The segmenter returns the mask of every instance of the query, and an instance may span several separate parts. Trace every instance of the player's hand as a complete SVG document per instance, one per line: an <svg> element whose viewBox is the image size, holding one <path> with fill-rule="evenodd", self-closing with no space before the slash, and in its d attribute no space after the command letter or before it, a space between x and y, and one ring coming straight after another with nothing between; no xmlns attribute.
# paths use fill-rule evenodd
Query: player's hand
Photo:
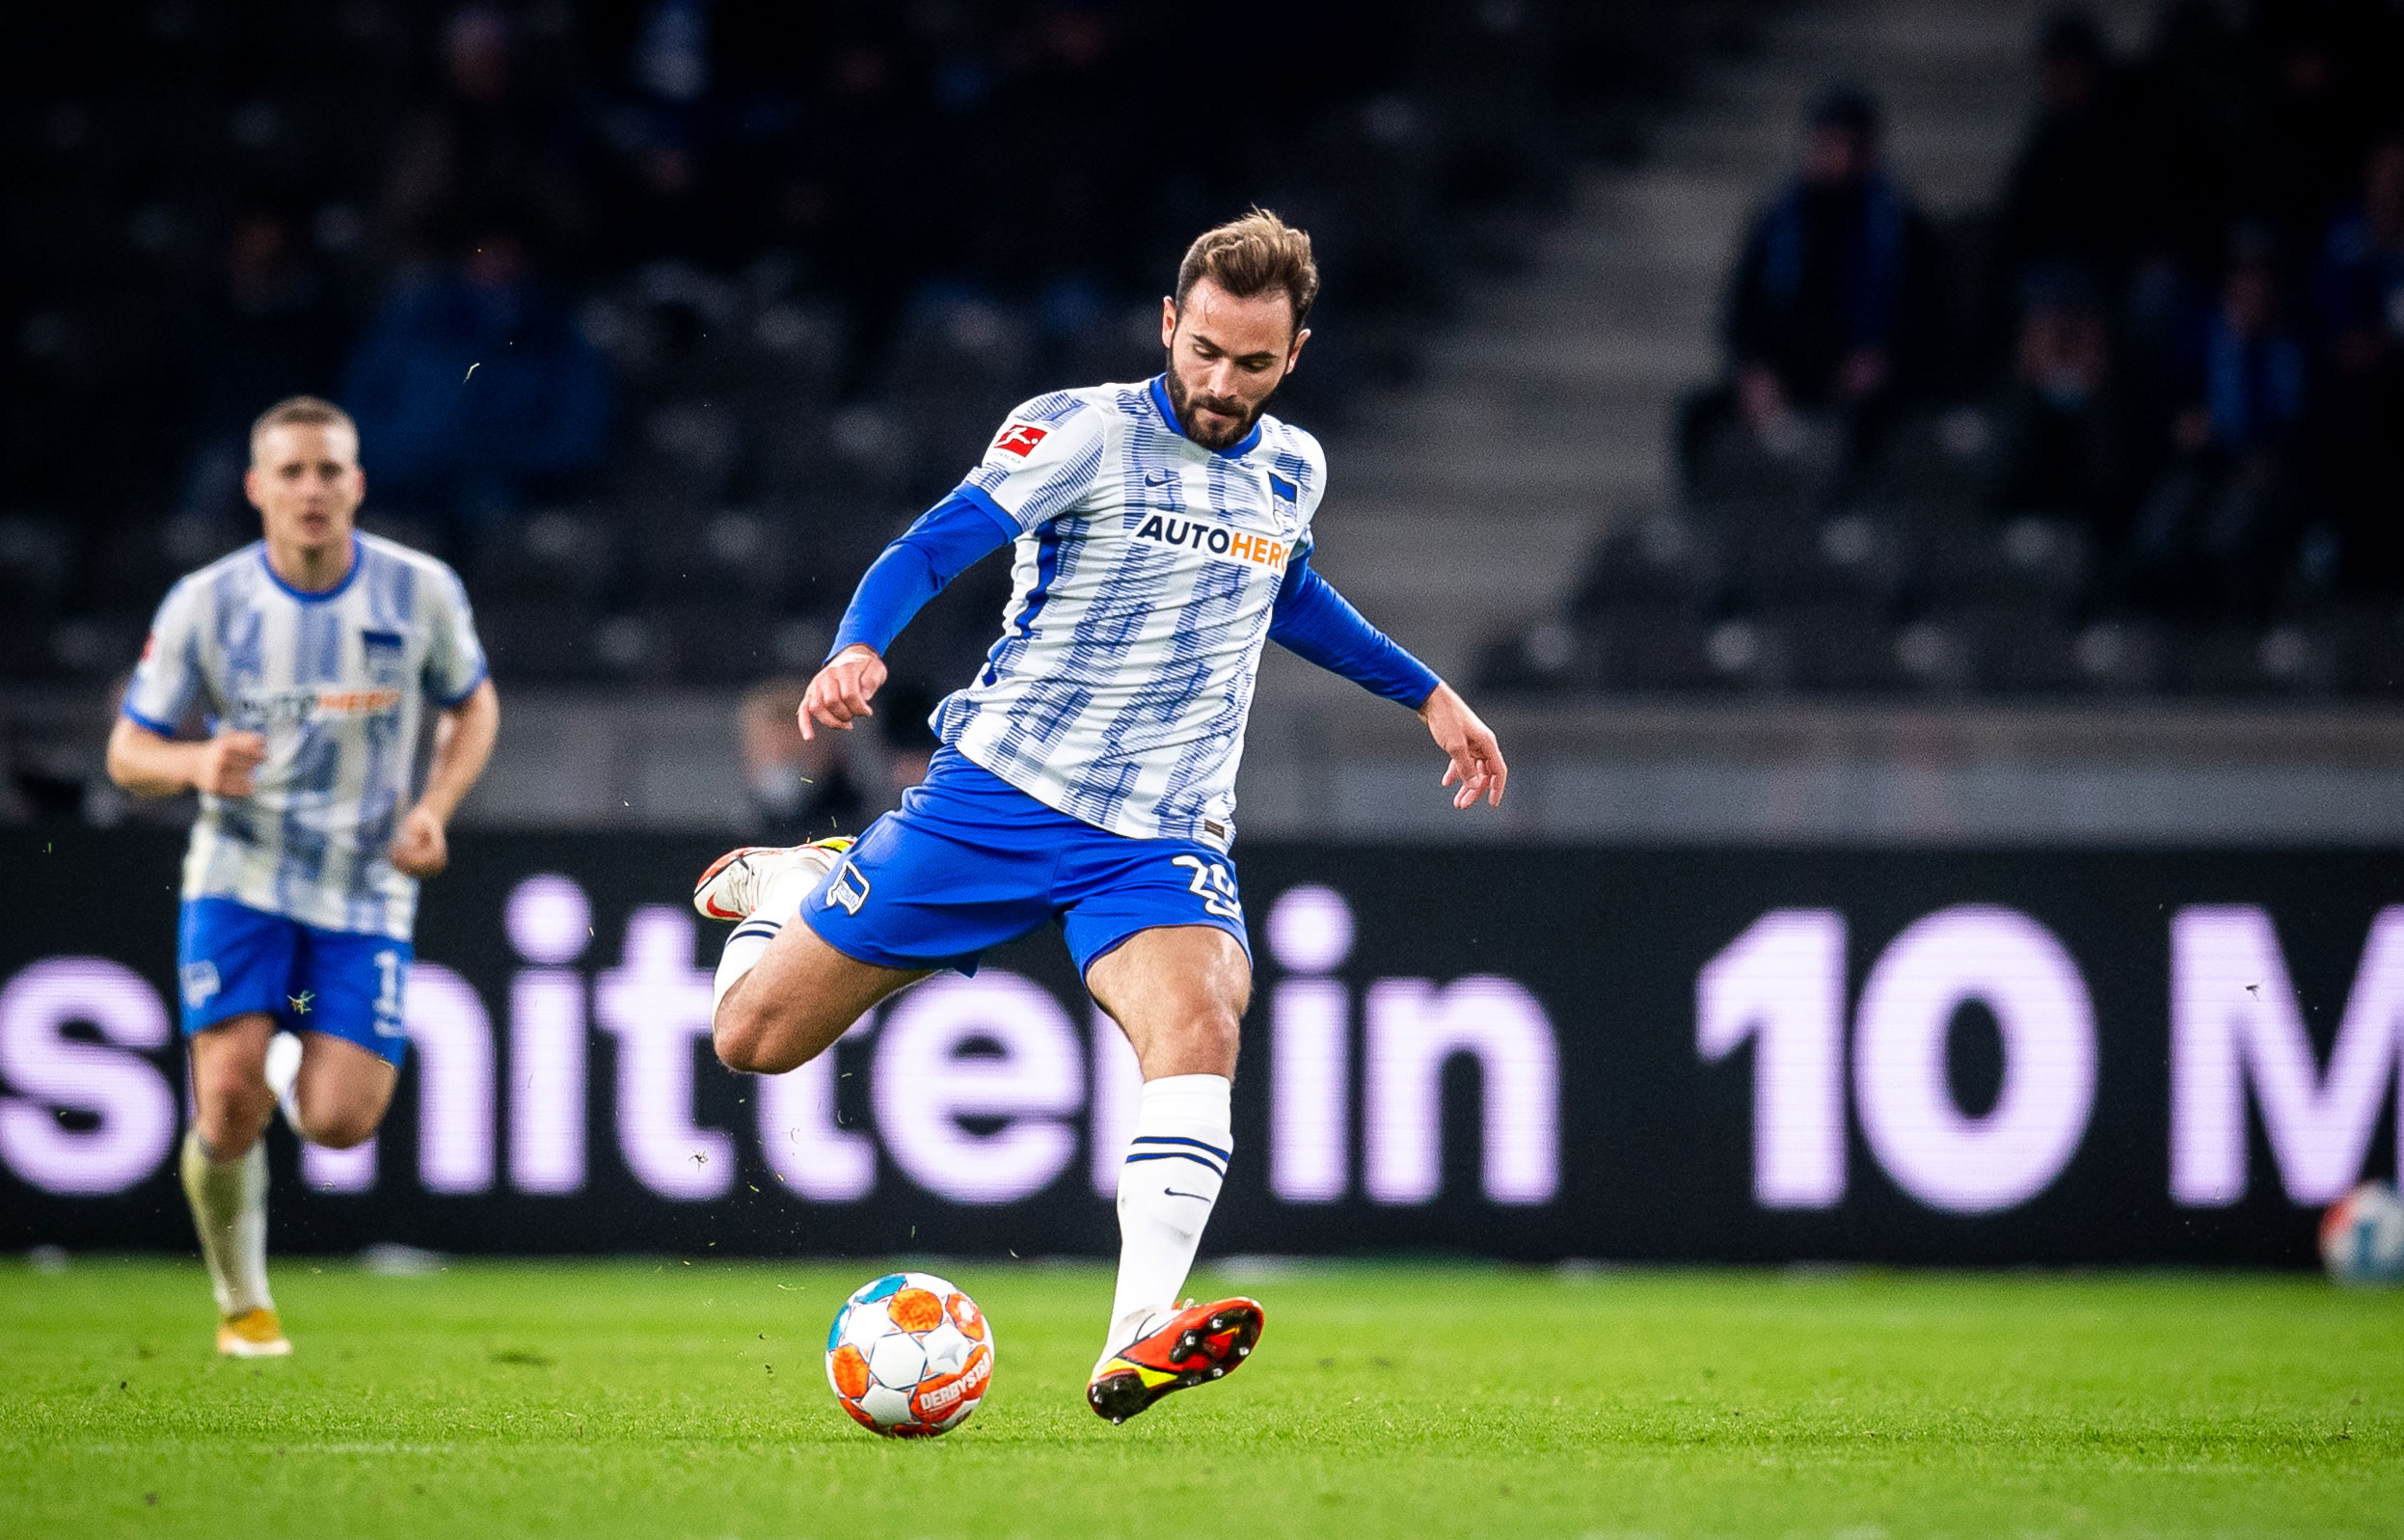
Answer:
<svg viewBox="0 0 2404 1540"><path fill-rule="evenodd" d="M430 878L442 872L447 865L446 834L444 824L429 808L419 805L412 808L404 817L388 849L392 864L407 876L418 878Z"/></svg>
<svg viewBox="0 0 2404 1540"><path fill-rule="evenodd" d="M256 791L255 770L267 758L267 742L261 734L245 731L221 732L198 746L192 776L193 785L201 792L226 798L247 797Z"/></svg>
<svg viewBox="0 0 2404 1540"><path fill-rule="evenodd" d="M1449 685L1440 683L1418 712L1439 746L1449 756L1450 763L1440 784L1458 787L1452 801L1457 810L1473 806L1482 795L1490 805L1499 807L1509 774L1496 736Z"/></svg>
<svg viewBox="0 0 2404 1540"><path fill-rule="evenodd" d="M811 681L798 713L799 730L805 740L815 740L814 723L848 731L855 718L874 716L869 702L887 678L887 670L879 656L864 644L854 644L830 661Z"/></svg>

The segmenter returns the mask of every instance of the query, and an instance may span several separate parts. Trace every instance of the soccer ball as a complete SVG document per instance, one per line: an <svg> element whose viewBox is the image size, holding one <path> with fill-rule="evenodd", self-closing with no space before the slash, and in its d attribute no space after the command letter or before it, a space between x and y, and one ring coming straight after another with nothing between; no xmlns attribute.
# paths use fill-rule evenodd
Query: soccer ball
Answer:
<svg viewBox="0 0 2404 1540"><path fill-rule="evenodd" d="M2325 1211L2318 1236L2324 1263L2333 1280L2347 1284L2393 1283L2404 1281L2404 1204L2393 1188L2383 1182L2371 1181L2359 1186Z"/></svg>
<svg viewBox="0 0 2404 1540"><path fill-rule="evenodd" d="M826 1366L830 1384L845 1410L865 1428L888 1437L934 1437L959 1426L975 1412L990 1384L995 1348L989 1325L974 1302L952 1283L930 1274L910 1272L885 1275L855 1291L836 1314L827 1337Z"/></svg>

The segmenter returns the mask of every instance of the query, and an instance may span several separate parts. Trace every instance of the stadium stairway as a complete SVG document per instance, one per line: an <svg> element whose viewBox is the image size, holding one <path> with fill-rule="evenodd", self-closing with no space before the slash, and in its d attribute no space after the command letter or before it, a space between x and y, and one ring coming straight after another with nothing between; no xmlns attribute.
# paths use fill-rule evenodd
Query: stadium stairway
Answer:
<svg viewBox="0 0 2404 1540"><path fill-rule="evenodd" d="M1765 15L1751 53L1710 63L1634 164L1581 169L1565 210L1525 272L1482 286L1425 353L1420 383L1371 405L1356 430L1331 443L1331 496L1317 517L1318 566L1367 612L1449 678L1467 678L1478 641L1502 627L1557 610L1595 536L1613 522L1662 506L1676 496L1669 428L1680 397L1717 372L1716 315L1725 276L1749 215L1789 174L1808 101L1837 80L1867 86L1886 109L1890 161L1926 207L1939 216L1981 206L1999 185L2033 97L2029 54L2043 0L1823 0ZM1289 659L1273 659L1263 674L1253 728L1257 788L1279 801L1277 761L1322 758L1363 709L1347 687ZM2120 0L2097 11L2124 44L2137 41L2145 6Z"/></svg>

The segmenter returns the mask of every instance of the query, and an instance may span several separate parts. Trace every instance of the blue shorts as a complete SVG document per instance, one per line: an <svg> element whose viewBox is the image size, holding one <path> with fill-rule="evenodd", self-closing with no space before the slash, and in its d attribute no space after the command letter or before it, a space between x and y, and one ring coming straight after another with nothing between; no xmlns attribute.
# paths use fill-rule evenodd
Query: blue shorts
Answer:
<svg viewBox="0 0 2404 1540"><path fill-rule="evenodd" d="M877 820L802 903L802 918L833 948L863 962L906 970L950 967L973 974L981 953L1059 919L1079 973L1141 930L1205 925L1226 931L1251 955L1232 864L1221 851L1193 840L1120 836L1052 809L947 747L935 754L925 783L905 793L901 809Z"/></svg>
<svg viewBox="0 0 2404 1540"><path fill-rule="evenodd" d="M414 947L387 936L323 930L219 897L184 901L179 922L177 981L182 1007L182 1032L188 1037L238 1015L264 1012L286 1030L318 1032L351 1041L399 1066L407 1049L402 999Z"/></svg>

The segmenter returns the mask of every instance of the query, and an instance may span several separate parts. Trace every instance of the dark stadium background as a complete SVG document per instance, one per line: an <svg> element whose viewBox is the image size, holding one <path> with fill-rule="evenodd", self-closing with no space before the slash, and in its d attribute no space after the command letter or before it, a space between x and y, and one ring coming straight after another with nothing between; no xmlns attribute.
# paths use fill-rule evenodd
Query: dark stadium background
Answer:
<svg viewBox="0 0 2404 1540"><path fill-rule="evenodd" d="M440 552L466 575L504 703L500 756L453 834L459 868L428 891L421 950L477 992L504 1072L516 971L500 910L528 876L572 878L597 916L577 988L618 960L622 927L729 842L793 826L849 827L891 802L925 745L908 721L981 651L1004 585L995 564L964 578L905 642L884 729L812 769L825 795L795 808L761 801L737 721L743 690L813 666L858 569L967 464L1009 404L1045 387L1150 372L1159 290L1192 232L1258 201L1314 231L1328 283L1306 365L1278 407L1331 446L1324 570L1488 711L1517 772L1502 815L1450 818L1415 723L1273 658L1252 729L1241 865L1255 930L1294 886L1325 883L1354 907L1350 1032L1374 979L1511 978L1543 1006L1560 1052L1557 1193L1529 1206L1481 1197L1484 1069L1467 1053L1442 1071L1440 1192L1391 1204L1348 1196L1297 1206L1269 1192L1274 964L1249 1027L1235 1193L1211 1236L1225 1251L1474 1251L1523 1257L2308 1263L2316 1211L2249 1110L2247 1194L2230 1207L2180 1202L2171 1187L2170 927L2189 905L2259 905L2275 924L2319 1070L2359 1015L2379 1103L2311 1102L2314 1138L2369 1128L2361 1174L2394 1175L2398 1034L2365 963L2403 841L2404 17L2378 0L2187 0L2072 13L1915 0L1877 15L1760 3L1290 4L1261 16L1185 5L151 3L0 12L0 1242L180 1249L190 1240L165 1167L82 1197L42 1186L111 1134L76 1076L176 1075L178 1053L31 1007L44 959L114 959L169 1009L173 868L189 804L133 805L98 770L116 691L167 583L256 532L237 487L244 425L280 394L327 392L362 418L372 527ZM1842 1202L1811 1212L1764 1207L1753 1189L1752 1053L1697 1049L1697 971L1770 910L1842 912L1849 1013L1879 951L1919 918L1962 904L2011 907L2048 928L2079 966L2095 1004L2095 1099L2077 1149L2035 1197L1986 1214L1947 1214L1895 1185L1850 1121ZM820 1208L751 1199L758 1148L725 1200L673 1202L613 1164L611 1039L590 1028L589 1183L572 1198L511 1191L507 1088L492 1089L488 1189L425 1191L412 1070L365 1194L278 1193L279 1248L1099 1251L1110 1231L1078 1152L1039 1194L1000 1207L944 1201L885 1162L868 1195ZM1857 399L1812 372L1847 278L1770 276L1807 130L1860 123L1866 106L1900 203L1878 276L1884 383ZM1991 1012L1964 1005L1949 1033L1947 1093L1975 1123L2004 1071ZM1040 936L993 960L1046 988L1089 1041L1057 944ZM1744 417L1742 368L1768 361L1801 410L1770 431ZM698 1126L742 1129L748 1115L695 1043Z"/></svg>

